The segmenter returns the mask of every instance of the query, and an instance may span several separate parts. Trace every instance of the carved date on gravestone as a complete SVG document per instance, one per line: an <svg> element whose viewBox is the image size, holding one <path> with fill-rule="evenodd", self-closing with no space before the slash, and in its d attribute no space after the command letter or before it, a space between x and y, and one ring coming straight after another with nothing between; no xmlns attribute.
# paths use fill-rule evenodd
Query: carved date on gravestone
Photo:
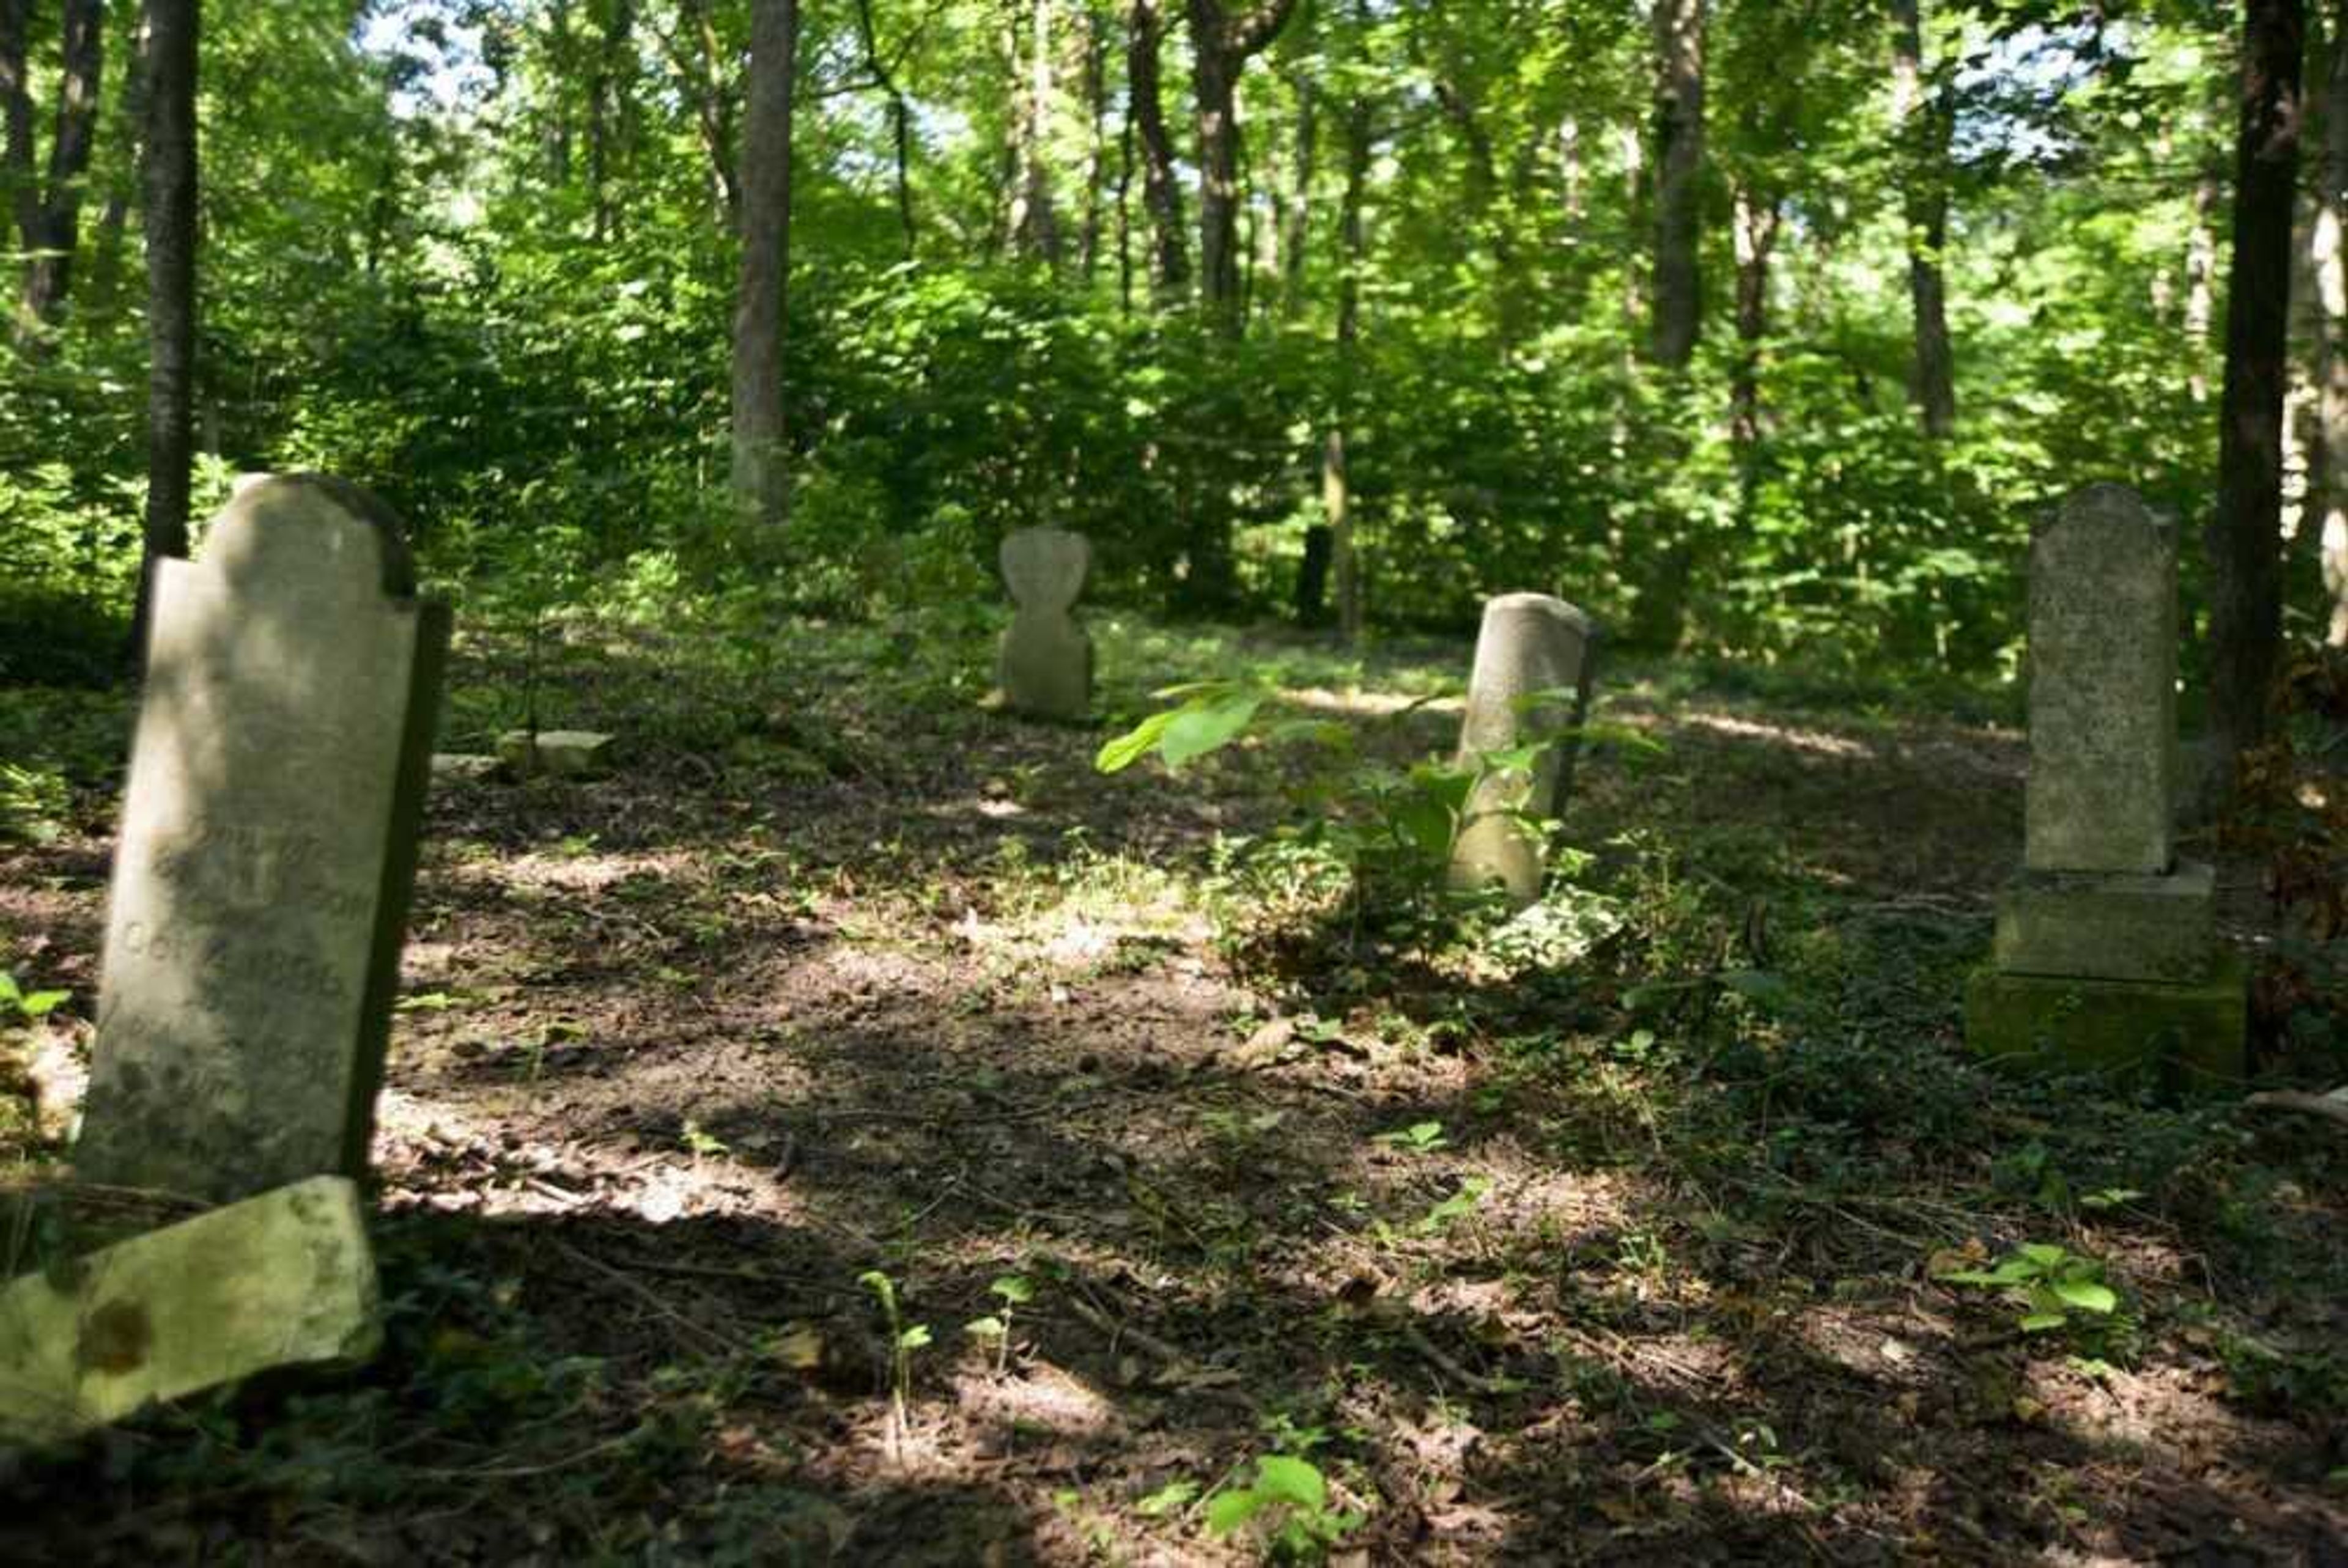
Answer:
<svg viewBox="0 0 2348 1568"><path fill-rule="evenodd" d="M448 621L444 608L418 600L396 521L366 493L330 479L297 476L248 487L211 527L201 562L165 561L157 584L149 659L112 883L98 1030L77 1165L84 1178L227 1200L321 1173L357 1173L364 1164L396 971Z"/></svg>

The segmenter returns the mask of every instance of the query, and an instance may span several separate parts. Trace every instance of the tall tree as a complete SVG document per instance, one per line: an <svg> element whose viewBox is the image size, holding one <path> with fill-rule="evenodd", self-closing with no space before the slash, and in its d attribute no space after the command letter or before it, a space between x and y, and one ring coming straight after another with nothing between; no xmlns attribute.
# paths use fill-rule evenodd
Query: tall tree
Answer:
<svg viewBox="0 0 2348 1568"><path fill-rule="evenodd" d="M1152 227L1151 281L1161 300L1181 297L1189 288L1189 265L1172 143L1164 119L1161 94L1162 19L1153 0L1132 0L1128 15L1128 119L1140 144L1143 169L1143 199Z"/></svg>
<svg viewBox="0 0 2348 1568"><path fill-rule="evenodd" d="M1237 115L1239 80L1247 62L1274 41L1295 7L1296 0L1262 0L1251 10L1235 13L1220 0L1187 0L1191 28L1200 179L1201 296L1209 320L1219 332L1236 336L1243 323L1238 219L1241 201L1241 132Z"/></svg>
<svg viewBox="0 0 2348 1568"><path fill-rule="evenodd" d="M2317 377L2319 484L2310 498L2320 518L2318 539L2322 582L2327 595L2326 640L2333 646L2348 646L2348 0L2333 0L2329 34L2330 52L2322 101L2323 147L2316 169L2317 199L2312 257L2318 312Z"/></svg>
<svg viewBox="0 0 2348 1568"><path fill-rule="evenodd" d="M1891 0L1895 132L1900 145L1900 175L1913 326L1913 353L1910 385L1925 433L1938 439L1952 432L1956 416L1952 341L1948 323L1944 264L1950 207L1949 159L1954 122L1953 98L1944 85L1929 87L1920 0Z"/></svg>
<svg viewBox="0 0 2348 1568"><path fill-rule="evenodd" d="M2245 0L2217 501L2205 538L2210 570L2209 704L2212 751L2207 798L2213 803L2230 793L2240 754L2267 738L2270 695L2281 651L2282 535L2282 438L2296 168L2299 153L2304 26L2302 0Z"/></svg>
<svg viewBox="0 0 2348 1568"><path fill-rule="evenodd" d="M791 163L798 18L798 0L755 0L748 90L739 178L741 194L740 259L733 330L731 487L744 515L777 526L788 517L788 473L785 461L784 360L792 188Z"/></svg>
<svg viewBox="0 0 2348 1568"><path fill-rule="evenodd" d="M186 556L189 546L197 321L196 277L199 188L197 96L200 0L144 0L147 69L144 135L144 224L149 288L148 490L142 525L142 567L134 617L134 658L143 661L153 581L160 559Z"/></svg>
<svg viewBox="0 0 2348 1568"><path fill-rule="evenodd" d="M1060 228L1051 181L1048 138L1056 97L1052 57L1051 0L1031 0L1028 46L1023 89L1014 94L1016 107L1012 117L1014 184L1008 228L1013 241L1025 255L1056 265L1062 253ZM1006 24L1006 39L1014 67L1020 64L1016 25Z"/></svg>
<svg viewBox="0 0 2348 1568"><path fill-rule="evenodd" d="M1675 371L1688 364L1700 331L1702 304L1700 250L1704 128L1704 51L1707 0L1655 0L1653 11L1657 68L1654 117L1656 176L1652 356L1660 366Z"/></svg>
<svg viewBox="0 0 2348 1568"><path fill-rule="evenodd" d="M1323 507L1328 527L1341 636L1349 646L1358 641L1363 630L1365 601L1346 447L1347 425L1352 416L1357 374L1361 273L1365 256L1364 202L1373 150L1373 122L1371 103L1358 96L1349 105L1344 124L1344 183L1339 219L1339 287L1335 329L1338 386L1336 415L1324 437L1323 461Z"/></svg>
<svg viewBox="0 0 2348 1568"><path fill-rule="evenodd" d="M66 303L77 245L84 181L93 145L100 99L105 23L104 0L64 0L57 105L45 180L36 176L36 138L28 70L30 0L0 0L0 118L5 125L5 168L16 224L26 255L18 327L19 343L34 343L55 324Z"/></svg>

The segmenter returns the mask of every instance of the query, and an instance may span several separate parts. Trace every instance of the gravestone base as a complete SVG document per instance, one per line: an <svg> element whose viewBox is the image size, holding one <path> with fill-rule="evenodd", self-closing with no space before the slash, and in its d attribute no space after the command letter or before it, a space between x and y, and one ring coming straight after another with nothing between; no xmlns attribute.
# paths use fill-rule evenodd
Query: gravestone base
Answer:
<svg viewBox="0 0 2348 1568"><path fill-rule="evenodd" d="M2217 950L2214 909L2215 873L2209 864L2179 862L2173 872L2160 876L2096 873L2025 872L2006 886L1998 900L1993 955L1996 968L2008 974L2190 984L2209 977Z"/></svg>
<svg viewBox="0 0 2348 1568"><path fill-rule="evenodd" d="M143 1408L284 1367L361 1363L374 1356L381 1338L377 1279L357 1185L346 1178L321 1176L265 1193L0 1286L0 1443L50 1444L130 1416Z"/></svg>
<svg viewBox="0 0 2348 1568"><path fill-rule="evenodd" d="M2247 966L2239 956L2226 952L2198 982L2174 983L2016 974L1988 966L1975 971L1965 987L1965 1035L1971 1052L1993 1065L2039 1071L2104 1072L2118 1076L2146 1076L2186 1089L2237 1082L2247 1076Z"/></svg>
<svg viewBox="0 0 2348 1568"><path fill-rule="evenodd" d="M1090 636L1079 628L1046 624L1019 626L1003 641L997 678L1006 709L1025 716L1081 723L1090 716L1093 652Z"/></svg>

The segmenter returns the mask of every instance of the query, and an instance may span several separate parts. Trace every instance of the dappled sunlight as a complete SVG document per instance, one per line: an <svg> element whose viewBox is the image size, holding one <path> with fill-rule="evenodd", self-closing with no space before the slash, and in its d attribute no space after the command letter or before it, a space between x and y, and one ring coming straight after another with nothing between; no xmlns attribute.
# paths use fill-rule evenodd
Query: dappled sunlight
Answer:
<svg viewBox="0 0 2348 1568"><path fill-rule="evenodd" d="M1807 754L1849 760L1873 760L1879 753L1872 743L1809 728L1765 722L1747 715L1716 712L1684 711L1672 714L1672 723L1732 739L1758 741L1792 749Z"/></svg>

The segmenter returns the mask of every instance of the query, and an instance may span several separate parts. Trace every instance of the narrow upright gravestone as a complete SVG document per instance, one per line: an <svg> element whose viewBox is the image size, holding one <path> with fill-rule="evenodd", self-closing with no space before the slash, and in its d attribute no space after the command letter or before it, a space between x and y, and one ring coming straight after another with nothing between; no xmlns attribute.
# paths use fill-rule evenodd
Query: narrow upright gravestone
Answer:
<svg viewBox="0 0 2348 1568"><path fill-rule="evenodd" d="M1569 788L1577 740L1560 733L1579 727L1586 716L1594 671L1597 626L1584 612L1555 597L1518 592L1491 599L1485 607L1463 719L1458 755L1461 766L1476 766L1480 757L1550 740L1529 767L1502 767L1484 774L1469 797L1453 852L1448 880L1457 888L1472 890L1498 881L1519 907L1537 901L1545 868L1544 845L1531 824L1560 811Z"/></svg>
<svg viewBox="0 0 2348 1568"><path fill-rule="evenodd" d="M1016 610L999 650L998 679L1005 706L1015 712L1048 718L1083 719L1090 710L1094 656L1090 639L1069 613L1082 591L1089 568L1090 545L1083 534L1040 527L1015 532L1003 539L1000 566Z"/></svg>
<svg viewBox="0 0 2348 1568"><path fill-rule="evenodd" d="M201 562L163 560L156 585L148 668L113 874L93 1071L74 1162L81 1179L228 1202L317 1175L363 1173L382 1070L449 621L445 607L415 600L413 572L396 519L373 497L339 480L298 475L245 486L209 528Z"/></svg>
<svg viewBox="0 0 2348 1568"><path fill-rule="evenodd" d="M2097 484L2072 495L2033 540L2029 575L2031 769L2026 787L2024 868L1999 898L1993 965L1976 973L1967 988L1967 1034L1974 1051L1993 1059L2039 1061L2080 1070L2153 1070L2166 1076L2238 1078L2245 1071L2246 991L2240 964L2225 954L2215 934L2213 868L2174 856L2172 819L2178 776L2175 718L2177 535L2125 487Z"/></svg>

